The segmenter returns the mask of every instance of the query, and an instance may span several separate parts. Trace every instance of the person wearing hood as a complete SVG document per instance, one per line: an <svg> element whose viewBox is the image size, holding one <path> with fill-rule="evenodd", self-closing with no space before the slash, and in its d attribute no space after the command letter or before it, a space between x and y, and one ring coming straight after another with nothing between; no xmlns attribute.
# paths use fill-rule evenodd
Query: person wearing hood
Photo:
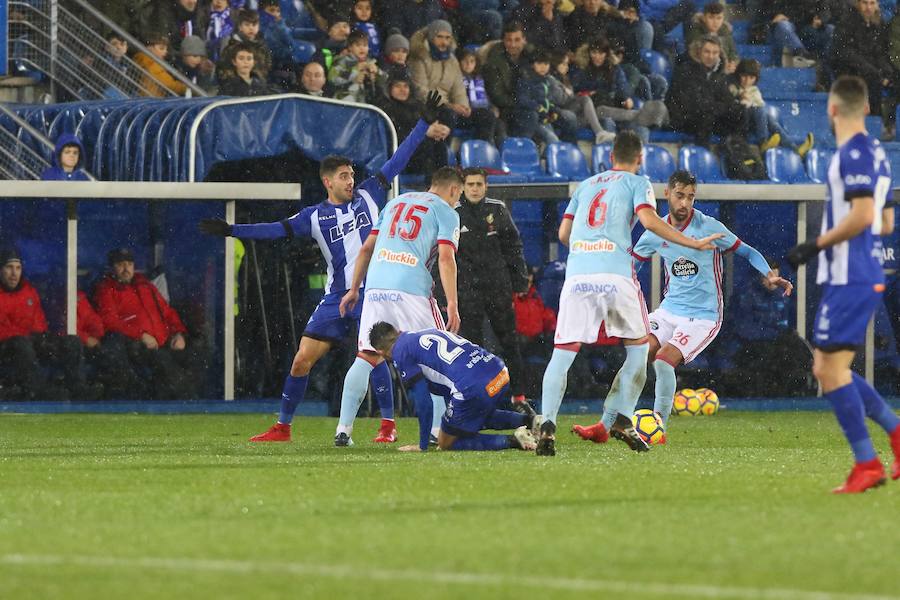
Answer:
<svg viewBox="0 0 900 600"><path fill-rule="evenodd" d="M61 134L57 141L53 156L53 165L44 170L41 175L41 180L48 181L90 181L89 177L81 168L84 161L84 149L82 143L74 134Z"/></svg>

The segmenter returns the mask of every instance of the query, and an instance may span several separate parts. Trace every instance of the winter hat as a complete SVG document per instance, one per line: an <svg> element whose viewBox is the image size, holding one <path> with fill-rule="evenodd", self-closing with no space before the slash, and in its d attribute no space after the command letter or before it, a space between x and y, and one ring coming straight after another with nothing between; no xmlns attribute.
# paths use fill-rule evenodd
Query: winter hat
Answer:
<svg viewBox="0 0 900 600"><path fill-rule="evenodd" d="M427 39L432 40L439 32L446 32L453 36L453 32L451 24L445 20L440 19L433 21L428 25L427 34Z"/></svg>
<svg viewBox="0 0 900 600"><path fill-rule="evenodd" d="M134 262L134 256L131 250L127 248L119 248L110 251L107 256L109 266L111 266L117 263L127 261Z"/></svg>
<svg viewBox="0 0 900 600"><path fill-rule="evenodd" d="M388 54L395 50L402 49L409 51L410 45L406 37L398 33L396 33L389 36L386 40L383 51L384 54Z"/></svg>
<svg viewBox="0 0 900 600"><path fill-rule="evenodd" d="M181 56L196 56L207 57L207 52L206 45L200 37L193 35L184 37L181 43Z"/></svg>
<svg viewBox="0 0 900 600"><path fill-rule="evenodd" d="M9 263L16 262L22 263L21 254L14 246L7 246L0 249L0 266L4 266Z"/></svg>

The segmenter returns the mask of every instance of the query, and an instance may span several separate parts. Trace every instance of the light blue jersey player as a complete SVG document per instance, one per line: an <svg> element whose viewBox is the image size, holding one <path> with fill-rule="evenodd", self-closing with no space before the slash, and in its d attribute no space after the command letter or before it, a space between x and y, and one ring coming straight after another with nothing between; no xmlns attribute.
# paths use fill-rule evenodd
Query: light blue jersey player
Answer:
<svg viewBox="0 0 900 600"><path fill-rule="evenodd" d="M865 130L865 117L868 111L868 95L865 82L856 76L841 76L832 85L828 100L828 114L839 147L829 166L826 202L821 233L816 239L793 247L787 257L796 268L818 255L817 283L822 286L822 296L814 324L813 344L815 348L813 371L833 409L854 454L855 464L845 483L833 491L837 493L858 493L884 483L886 478L884 467L877 455L865 424L866 415L877 422L889 435L894 455L891 477L900 480L900 420L869 383L850 369L856 349L863 344L867 326L880 302L884 287L881 246L877 237L893 232L894 217L890 167L883 146Z"/></svg>
<svg viewBox="0 0 900 600"><path fill-rule="evenodd" d="M201 223L201 230L212 235L229 235L243 239L310 238L316 242L327 264L327 282L324 296L307 322L289 373L284 384L278 421L267 431L250 439L254 442L290 441L292 419L298 405L304 397L309 373L316 362L355 329L360 315L360 309L340 315L339 304L352 278L357 256L386 200L391 180L403 171L415 150L424 139L430 126L421 119L414 129L377 173L354 188L354 174L351 161L345 157L330 156L323 159L320 165L320 176L328 194L327 199L280 222L230 225L220 220L206 220ZM384 419L375 442L392 442L397 439L393 415L393 393L389 369L385 366L372 372L372 384Z"/></svg>
<svg viewBox="0 0 900 600"><path fill-rule="evenodd" d="M555 421L565 390L567 373L582 343L596 343L604 323L607 335L622 338L626 348L626 359L606 399L602 421L594 427L597 441L605 442L610 434L628 444L635 451L646 451L648 447L631 427L631 416L646 377L649 323L640 286L635 278L631 253L631 231L637 220L665 240L701 250L713 250L712 241L722 236L720 232L699 240L687 237L660 219L656 212L656 201L649 179L636 174L642 163L642 144L635 132L625 131L617 135L612 152L613 168L580 183L567 208L559 229L559 239L570 248L564 285L561 292L554 351L544 375L542 391L542 406L545 419L537 449L539 455L555 455Z"/></svg>
<svg viewBox="0 0 900 600"><path fill-rule="evenodd" d="M429 391L446 399L446 410L441 421L437 445L444 450L500 450L511 448L534 450L536 446L534 434L542 419L531 410L526 414L500 409L510 400L509 373L503 361L485 349L453 333L435 328L400 333L393 325L382 321L373 326L368 337L379 355L393 362L417 406L422 406L425 410L417 415L420 422L420 444L401 447L402 451L424 451L428 449L432 419L429 409ZM480 434L483 429L503 430L510 429L516 430L514 435Z"/></svg>
<svg viewBox="0 0 900 600"><path fill-rule="evenodd" d="M779 276L757 250L739 239L719 221L693 208L697 187L696 178L688 171L677 171L669 178L665 193L669 210L667 222L689 237L699 239L717 232L723 236L713 242L716 248L713 252L700 251L667 242L651 231L645 232L631 251L636 261L647 262L657 251L663 259L666 284L664 298L659 308L649 315L650 329L649 360L653 363L656 376L655 410L666 425L672 406L676 384L675 368L696 358L716 337L722 325L724 310L722 287L723 255L731 251L745 259L766 278L766 286L771 290L780 286L788 296L793 289L791 283Z"/></svg>
<svg viewBox="0 0 900 600"><path fill-rule="evenodd" d="M459 216L452 207L457 203L462 190L462 180L456 169L445 167L433 173L431 188L426 192L413 192L400 195L387 204L360 251L352 281L340 304L341 314L348 314L356 308L359 298L359 284L366 278L366 288L360 321L357 358L346 375L342 396L341 412L335 439L336 446L348 446L352 444L351 434L354 420L366 392L368 373L383 362L369 342L368 335L372 326L379 321L386 321L400 330L409 331L435 327L456 332L459 327L457 298L455 253L459 238ZM432 294L433 282L430 269L437 259L441 282L446 293L448 321L446 326ZM443 400L435 397L433 411L437 420L443 412Z"/></svg>

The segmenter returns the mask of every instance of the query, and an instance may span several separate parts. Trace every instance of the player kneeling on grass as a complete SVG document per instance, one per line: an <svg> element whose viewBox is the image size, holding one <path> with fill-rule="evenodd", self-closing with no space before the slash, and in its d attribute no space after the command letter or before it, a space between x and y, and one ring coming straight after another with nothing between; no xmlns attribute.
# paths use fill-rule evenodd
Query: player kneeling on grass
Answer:
<svg viewBox="0 0 900 600"><path fill-rule="evenodd" d="M528 414L498 409L509 402L509 376L506 366L500 358L463 338L445 330L431 329L401 333L389 323L381 321L372 326L369 336L371 344L381 356L394 362L415 404L420 426L420 441L418 445L402 446L400 451L424 451L428 448L432 419L432 402L429 389L444 396L447 402L438 437L438 446L444 450L501 450L511 448L532 451L536 446L534 433L540 425L541 417L532 410ZM514 435L485 434L478 433L484 429L504 430L515 429Z"/></svg>

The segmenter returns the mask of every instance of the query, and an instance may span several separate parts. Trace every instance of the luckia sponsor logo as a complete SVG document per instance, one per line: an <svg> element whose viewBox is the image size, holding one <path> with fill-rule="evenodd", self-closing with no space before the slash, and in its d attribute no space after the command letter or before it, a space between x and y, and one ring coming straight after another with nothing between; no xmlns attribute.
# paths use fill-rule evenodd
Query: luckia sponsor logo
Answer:
<svg viewBox="0 0 900 600"><path fill-rule="evenodd" d="M397 252L386 249L381 249L377 256L377 260L387 262L409 266L416 266L420 260L414 255L407 252Z"/></svg>
<svg viewBox="0 0 900 600"><path fill-rule="evenodd" d="M602 240L590 241L578 240L573 243L571 247L571 253L603 253L614 252L616 249L616 244L606 239L600 239Z"/></svg>

